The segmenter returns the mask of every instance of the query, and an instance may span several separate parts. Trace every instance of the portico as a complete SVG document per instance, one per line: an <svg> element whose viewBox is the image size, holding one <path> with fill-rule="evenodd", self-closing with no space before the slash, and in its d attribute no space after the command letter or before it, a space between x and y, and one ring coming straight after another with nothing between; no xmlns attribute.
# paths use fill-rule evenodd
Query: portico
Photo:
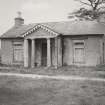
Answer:
<svg viewBox="0 0 105 105"><path fill-rule="evenodd" d="M42 66L44 61L45 65L44 66L50 67L51 65L51 38L47 38L45 39L30 39L32 40L28 39L25 39L24 42L24 67L29 67L30 65L33 69L35 66ZM48 53L46 54L44 56L44 53ZM47 50L48 51L43 51L43 50ZM38 57L39 54L40 57ZM46 47L45 49L43 48ZM38 42L39 40L39 44ZM38 51L39 49L39 53ZM39 63L38 61L39 59ZM44 44L46 45L43 45Z"/></svg>
<svg viewBox="0 0 105 105"><path fill-rule="evenodd" d="M58 33L56 33L49 29L45 26L41 25L37 25L37 26L28 32L24 34L24 67L32 67L32 68L41 66L45 66L49 67L52 66L56 67L58 66L62 66L62 51L61 38L60 38ZM57 62L61 62L60 64Z"/></svg>

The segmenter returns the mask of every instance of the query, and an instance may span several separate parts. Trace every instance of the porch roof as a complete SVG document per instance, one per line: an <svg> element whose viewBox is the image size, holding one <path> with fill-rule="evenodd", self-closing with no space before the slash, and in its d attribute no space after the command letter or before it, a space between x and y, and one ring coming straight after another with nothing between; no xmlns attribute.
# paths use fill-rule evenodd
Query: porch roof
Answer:
<svg viewBox="0 0 105 105"><path fill-rule="evenodd" d="M96 21L64 21L60 22L55 22L39 23L35 23L27 25L23 25L19 27L13 27L1 36L1 38L16 38L20 37L21 38L25 36L23 35L30 34L31 31L34 30L33 32L35 31L35 27L39 25L45 27L47 31L48 30L49 31L50 29L50 32L55 33L59 35L59 34L66 35L98 35L105 34L105 25L104 23L100 23ZM30 33L27 33L28 32Z"/></svg>

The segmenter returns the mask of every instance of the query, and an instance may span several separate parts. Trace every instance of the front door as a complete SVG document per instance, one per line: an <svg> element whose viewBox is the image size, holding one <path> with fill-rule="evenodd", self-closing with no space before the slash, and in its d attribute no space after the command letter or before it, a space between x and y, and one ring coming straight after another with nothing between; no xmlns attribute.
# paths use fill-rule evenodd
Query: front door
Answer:
<svg viewBox="0 0 105 105"><path fill-rule="evenodd" d="M43 42L42 45L42 57L41 60L42 58L41 62L42 67L43 66L47 66L47 43Z"/></svg>

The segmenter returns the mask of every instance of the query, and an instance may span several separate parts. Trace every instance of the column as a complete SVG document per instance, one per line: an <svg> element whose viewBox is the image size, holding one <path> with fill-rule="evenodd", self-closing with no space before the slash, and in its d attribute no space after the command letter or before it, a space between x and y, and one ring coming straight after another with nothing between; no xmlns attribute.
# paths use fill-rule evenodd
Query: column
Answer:
<svg viewBox="0 0 105 105"><path fill-rule="evenodd" d="M32 44L31 57L31 67L34 68L35 66L35 39L32 39Z"/></svg>
<svg viewBox="0 0 105 105"><path fill-rule="evenodd" d="M24 67L28 67L28 40L26 38L24 41Z"/></svg>
<svg viewBox="0 0 105 105"><path fill-rule="evenodd" d="M50 67L51 65L51 47L50 42L50 38L48 38L47 41L47 67Z"/></svg>
<svg viewBox="0 0 105 105"><path fill-rule="evenodd" d="M58 38L56 36L55 41L54 45L55 43L55 67L57 70L58 66Z"/></svg>
<svg viewBox="0 0 105 105"><path fill-rule="evenodd" d="M57 45L58 49L57 47L58 51L58 67L61 67L62 65L62 41L61 37L58 37L58 47Z"/></svg>

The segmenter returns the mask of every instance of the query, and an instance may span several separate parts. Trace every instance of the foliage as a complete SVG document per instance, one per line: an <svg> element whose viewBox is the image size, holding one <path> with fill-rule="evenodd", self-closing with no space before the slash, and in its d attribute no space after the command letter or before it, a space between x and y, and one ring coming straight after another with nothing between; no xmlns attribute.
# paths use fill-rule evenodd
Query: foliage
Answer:
<svg viewBox="0 0 105 105"><path fill-rule="evenodd" d="M78 1L84 5L88 6L89 7L91 8L81 8L78 10L69 15L69 19L71 14L72 15L79 18L92 19L96 19L100 16L104 14L105 14L105 0L76 0L74 1Z"/></svg>

